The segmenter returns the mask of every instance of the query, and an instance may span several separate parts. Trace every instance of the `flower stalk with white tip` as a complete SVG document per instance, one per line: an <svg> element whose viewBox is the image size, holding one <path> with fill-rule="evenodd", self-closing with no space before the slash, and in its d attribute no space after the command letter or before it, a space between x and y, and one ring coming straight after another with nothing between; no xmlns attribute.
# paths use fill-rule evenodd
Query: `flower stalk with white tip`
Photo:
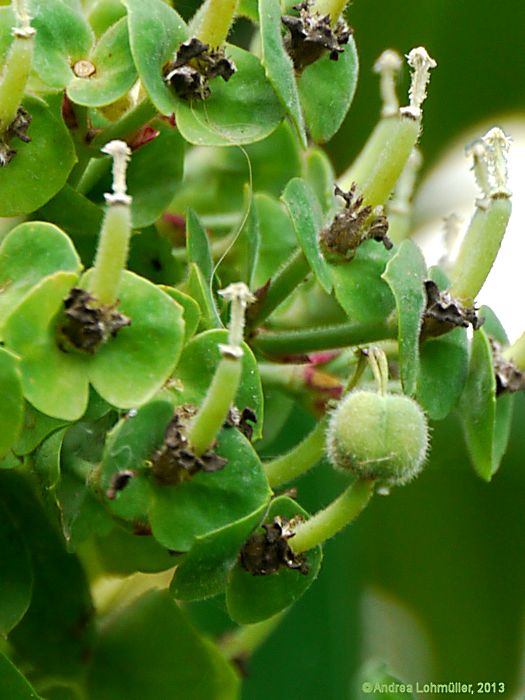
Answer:
<svg viewBox="0 0 525 700"><path fill-rule="evenodd" d="M219 350L222 355L205 398L197 413L191 423L187 435L189 444L193 453L200 456L210 448L228 416L236 395L240 382L242 371L242 360L244 353L242 346L245 322L245 314L248 304L253 303L255 298L245 283L237 282L230 285L218 293L231 304L231 312L227 344L219 344Z"/></svg>
<svg viewBox="0 0 525 700"><path fill-rule="evenodd" d="M382 102L382 107L381 116L384 118L398 115L399 111L399 103L396 90L396 81L402 66L402 58L395 50L386 49L379 57L373 67L375 73L379 74L380 78L380 91Z"/></svg>
<svg viewBox="0 0 525 700"><path fill-rule="evenodd" d="M355 182L359 191L364 197L364 203L373 207L385 204L396 185L418 141L421 130L422 111L421 106L426 96L426 90L429 79L429 71L437 65L422 46L411 50L407 57L407 61L412 70L411 86L409 92L409 106L398 108L394 82L395 65L394 52L384 52L376 63L376 72L380 73L383 104L382 117L356 160L342 176L339 183L341 189L348 190Z"/></svg>
<svg viewBox="0 0 525 700"><path fill-rule="evenodd" d="M131 208L132 198L127 194L126 177L126 172L131 153L129 146L124 141L111 141L103 147L102 151L113 158L113 192L104 194L107 204L105 216L102 224L93 272L90 278L88 291L95 297L100 304L113 305L117 301L121 275L126 266L129 248L129 242L132 228L131 221Z"/></svg>
<svg viewBox="0 0 525 700"><path fill-rule="evenodd" d="M507 167L506 162L510 141L501 129L496 127L490 130L482 139L478 139L467 147L467 154L473 158L473 169L476 180L483 196L476 200L476 209L460 247L459 252L451 272L451 295L467 306L471 306L486 280L496 258L511 215L512 208L507 183Z"/></svg>
<svg viewBox="0 0 525 700"><path fill-rule="evenodd" d="M24 140L30 140L19 135L13 127L16 123L32 65L33 59L35 29L31 26L30 17L27 11L25 0L13 0L13 8L17 21L17 26L12 29L13 39L0 78L0 166L7 165L14 153L5 142L13 135L18 136ZM23 126L27 128L29 122Z"/></svg>

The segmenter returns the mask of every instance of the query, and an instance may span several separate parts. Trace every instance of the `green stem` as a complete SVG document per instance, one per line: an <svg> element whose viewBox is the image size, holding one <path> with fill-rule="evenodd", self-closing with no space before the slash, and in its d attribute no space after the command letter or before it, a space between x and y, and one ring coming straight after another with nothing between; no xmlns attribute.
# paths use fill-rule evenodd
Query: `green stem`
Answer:
<svg viewBox="0 0 525 700"><path fill-rule="evenodd" d="M382 118L372 133L360 154L350 168L341 176L339 184L343 190L349 190L352 184L356 182L359 193L363 195L365 204L373 206L384 205L392 192L402 172L419 137L421 121L407 115Z"/></svg>
<svg viewBox="0 0 525 700"><path fill-rule="evenodd" d="M245 660L251 656L266 640L280 623L287 611L283 611L261 622L243 626L231 633L225 636L220 643L220 647L223 654L229 661Z"/></svg>
<svg viewBox="0 0 525 700"><path fill-rule="evenodd" d="M310 550L333 536L345 527L358 516L368 503L372 495L374 487L374 481L368 480L356 480L343 493L326 508L318 512L308 520L299 524L296 528L295 535L289 542L292 548L297 554Z"/></svg>
<svg viewBox="0 0 525 700"><path fill-rule="evenodd" d="M492 267L498 252L510 218L512 206L509 197L488 199L488 207L477 207L462 244L451 274L451 283L450 294L466 305L472 305L484 283Z"/></svg>
<svg viewBox="0 0 525 700"><path fill-rule="evenodd" d="M353 322L318 328L312 328L290 331L260 333L253 341L254 348L269 356L280 357L311 352L366 344L381 340L395 338L397 333L397 323L393 322L384 321L375 323L365 324Z"/></svg>
<svg viewBox="0 0 525 700"><path fill-rule="evenodd" d="M33 34L29 32L27 36L16 34L11 45L0 80L0 135L5 132L17 116L17 111L21 104L32 65L34 43Z"/></svg>
<svg viewBox="0 0 525 700"><path fill-rule="evenodd" d="M517 367L521 370L525 370L525 333L523 333L511 346L506 349L503 353L504 358L510 361L513 361Z"/></svg>
<svg viewBox="0 0 525 700"><path fill-rule="evenodd" d="M198 457L211 447L218 433L222 427L235 398L240 381L242 370L242 358L234 358L226 356L221 359L202 405L192 421L187 436L192 450Z"/></svg>
<svg viewBox="0 0 525 700"><path fill-rule="evenodd" d="M199 19L200 20L195 31L196 37L212 48L217 48L223 45L226 40L231 26L235 17L239 0L207 0Z"/></svg>
<svg viewBox="0 0 525 700"><path fill-rule="evenodd" d="M107 207L105 216L103 221L92 275L90 279L88 291L92 293L99 303L111 305L117 301L121 275L126 266L131 232L131 214L129 205L118 203L114 203Z"/></svg>
<svg viewBox="0 0 525 700"><path fill-rule="evenodd" d="M325 447L325 436L328 419L325 415L316 426L304 440L286 454L264 465L267 478L270 485L273 489L283 484L296 478L308 470L320 461L324 455Z"/></svg>
<svg viewBox="0 0 525 700"><path fill-rule="evenodd" d="M156 108L147 97L145 98L132 109L124 115L121 119L105 129L94 138L91 144L94 148L99 147L112 140L123 140L151 120L158 112Z"/></svg>
<svg viewBox="0 0 525 700"><path fill-rule="evenodd" d="M332 26L334 26L346 7L348 0L316 0L313 4L312 8L314 12L316 12L323 17L329 14Z"/></svg>
<svg viewBox="0 0 525 700"><path fill-rule="evenodd" d="M302 249L297 249L277 272L271 280L269 285L261 301L252 306L247 315L248 324L252 327L259 325L287 298L304 279L311 270Z"/></svg>

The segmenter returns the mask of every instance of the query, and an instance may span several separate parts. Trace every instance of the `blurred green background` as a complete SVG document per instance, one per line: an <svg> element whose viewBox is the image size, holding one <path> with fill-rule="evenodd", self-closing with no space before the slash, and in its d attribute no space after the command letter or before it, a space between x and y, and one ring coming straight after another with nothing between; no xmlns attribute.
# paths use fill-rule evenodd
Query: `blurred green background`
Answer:
<svg viewBox="0 0 525 700"><path fill-rule="evenodd" d="M524 609L525 575L525 400L520 396L515 412L511 445L501 468L491 484L483 484L471 470L456 416L434 426L432 457L423 475L413 485L393 491L389 498L376 498L356 524L327 545L321 576L250 663L243 696L247 700L317 700L321 697L336 700L364 698L354 680L362 664L374 656L389 662L391 670L410 682L505 682L505 694L485 693L485 697L523 698L525 621ZM405 54L414 46L424 45L439 64L432 76L421 144L427 169L458 134L481 121L509 112L525 117L524 60L525 5L519 0L507 0L501 3L475 0L355 0L347 14L354 29L362 69L356 97L344 127L328 146L337 170L343 170L360 148L377 119L380 108L377 77L372 72L373 61L389 46ZM314 510L341 490L342 480L325 465L299 482L299 501ZM294 415L285 429L286 440L303 427L305 417ZM400 88L407 93L408 70ZM446 697L466 697L452 692Z"/></svg>

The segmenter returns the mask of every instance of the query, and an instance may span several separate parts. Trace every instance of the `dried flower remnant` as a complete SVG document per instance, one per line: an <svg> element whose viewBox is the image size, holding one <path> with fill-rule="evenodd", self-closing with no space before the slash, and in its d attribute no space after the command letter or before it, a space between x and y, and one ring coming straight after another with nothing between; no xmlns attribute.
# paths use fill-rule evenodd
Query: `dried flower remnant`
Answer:
<svg viewBox="0 0 525 700"><path fill-rule="evenodd" d="M339 54L344 51L344 45L348 43L353 31L341 17L332 28L329 15L322 16L315 12L309 0L305 0L293 7L298 11L299 16L284 15L281 22L286 26L290 33L285 43L287 51L292 59L296 72L300 73L309 65L316 61L328 51L331 60L338 60Z"/></svg>
<svg viewBox="0 0 525 700"><path fill-rule="evenodd" d="M273 574L283 568L297 570L304 575L308 574L309 568L304 554L295 554L288 542L294 535L294 528L302 518L297 517L290 520L277 516L270 522L262 525L264 532L257 532L248 539L240 553L240 562L242 567L254 576L264 576Z"/></svg>
<svg viewBox="0 0 525 700"><path fill-rule="evenodd" d="M131 470L123 470L117 472L112 476L109 487L106 492L106 497L110 500L115 500L118 494L126 488L132 478L136 477L136 472Z"/></svg>
<svg viewBox="0 0 525 700"><path fill-rule="evenodd" d="M493 358L493 363L496 382L496 395L498 396L504 393L512 393L525 390L525 375L516 365L513 361L504 357L501 345L493 338L489 336Z"/></svg>
<svg viewBox="0 0 525 700"><path fill-rule="evenodd" d="M8 165L17 153L16 149L12 148L10 141L14 138L18 138L25 143L29 143L31 139L27 132L32 120L31 115L21 105L17 111L16 117L8 127L4 135L0 140L0 167Z"/></svg>
<svg viewBox="0 0 525 700"><path fill-rule="evenodd" d="M174 485L189 480L192 476L200 471L209 472L219 471L226 465L227 460L218 456L211 448L198 456L191 450L186 433L187 427L197 411L194 406L186 404L177 408L174 416L166 428L163 444L153 455L151 459L151 469L158 482L163 485Z"/></svg>
<svg viewBox="0 0 525 700"><path fill-rule="evenodd" d="M116 310L116 304L108 305L100 305L90 293L82 289L73 288L68 296L64 301L64 313L65 319L59 328L59 346L66 352L72 349L93 354L110 338L114 337L123 328L131 324L131 320Z"/></svg>
<svg viewBox="0 0 525 700"><path fill-rule="evenodd" d="M478 317L475 307L464 306L447 291L441 292L433 280L427 280L424 285L427 298L426 308L424 313L421 334L422 341L428 337L436 337L444 334L456 327L467 327L471 325L475 331L483 324L484 319Z"/></svg>
<svg viewBox="0 0 525 700"><path fill-rule="evenodd" d="M257 424L257 418L255 413L251 408L245 407L241 412L237 407L233 406L230 410L223 427L231 428L235 426L250 442L253 435L253 424Z"/></svg>
<svg viewBox="0 0 525 700"><path fill-rule="evenodd" d="M227 58L222 47L211 49L209 45L194 37L180 46L173 61L168 64L165 69L165 81L172 87L179 97L186 100L197 99L205 100L210 96L211 92L208 82L219 75L226 83L236 71L236 67L231 59Z"/></svg>
<svg viewBox="0 0 525 700"><path fill-rule="evenodd" d="M356 195L357 186L354 182L348 192L343 191L336 185L334 193L345 200L345 208L336 215L331 225L323 230L320 235L320 243L325 255L336 260L347 260L353 257L357 248L366 240L371 239L382 243L388 251L393 245L387 234L389 224L382 207L373 208L369 205L363 206L363 195Z"/></svg>

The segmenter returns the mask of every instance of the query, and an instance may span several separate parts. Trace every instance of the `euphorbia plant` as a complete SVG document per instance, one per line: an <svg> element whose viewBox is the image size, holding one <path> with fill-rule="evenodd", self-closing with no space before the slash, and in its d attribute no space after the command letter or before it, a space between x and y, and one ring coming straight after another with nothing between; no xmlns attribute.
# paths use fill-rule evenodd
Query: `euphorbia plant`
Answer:
<svg viewBox="0 0 525 700"><path fill-rule="evenodd" d="M489 482L506 450L513 392L523 388L524 340L508 348L505 333L491 309L476 309L476 297L490 271L510 216L505 159L509 139L496 127L470 147L481 197L451 272L427 267L422 252L411 239L410 200L419 158L416 151L430 71L437 64L421 46L407 55L412 74L408 106L399 108L394 82L402 59L389 50L377 62L384 110L356 161L337 179L322 145L338 131L349 109L357 79L357 55L351 30L342 16L345 3L322 0L283 7L275 0L260 0L258 8L230 1L207 0L188 24L163 0L82 3L59 0L20 0L0 9L0 214L8 218L0 247L0 474L1 540L5 587L0 606L0 628L7 640L1 653L0 689L11 688L12 698L237 698L240 681L238 666L314 581L321 565L323 543L359 515L375 492L385 494L419 475L429 448L428 420L441 421L459 404L475 472ZM325 456L349 481L333 502L309 515L292 485ZM227 612L226 636L212 641L188 620L193 601L217 599ZM295 402L306 407L316 421L287 451L273 452ZM251 51L226 42L232 24L240 13L251 19Z"/></svg>

